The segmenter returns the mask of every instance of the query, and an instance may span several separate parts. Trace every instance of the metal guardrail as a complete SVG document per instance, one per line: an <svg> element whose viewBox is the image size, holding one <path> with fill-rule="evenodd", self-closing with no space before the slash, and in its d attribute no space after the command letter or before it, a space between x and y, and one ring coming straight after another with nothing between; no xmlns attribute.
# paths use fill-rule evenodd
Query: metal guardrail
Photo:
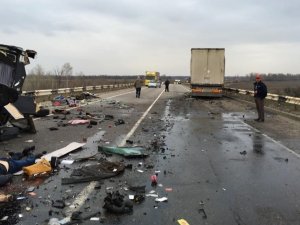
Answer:
<svg viewBox="0 0 300 225"><path fill-rule="evenodd" d="M284 96L268 93L267 97L265 98L267 99L275 101L282 103L287 103L296 105L300 105L300 98L288 96ZM224 88L225 91L247 95L254 96L254 91L245 90L241 89L228 88Z"/></svg>
<svg viewBox="0 0 300 225"><path fill-rule="evenodd" d="M93 86L79 87L69 88L51 89L40 90L32 91L24 91L23 90L22 95L29 96L27 95L38 97L42 96L46 96L58 94L67 94L77 92L81 92L99 90L103 90L119 88L123 88L132 87L133 85L133 83L130 83L126 84L115 84L109 85Z"/></svg>
<svg viewBox="0 0 300 225"><path fill-rule="evenodd" d="M126 84L114 84L110 85L90 86L82 87L66 88L54 89L50 89L31 91L23 91L22 94L25 95L35 96L37 97L44 96L48 96L58 94L67 94L77 92L92 91L99 90L103 90L119 88L123 88L132 87L134 83L130 83ZM267 97L265 98L267 99L279 102L292 104L296 105L300 105L300 98L288 96L284 96L268 93ZM224 88L224 90L229 92L236 93L253 96L255 92L251 91L242 89L227 88Z"/></svg>

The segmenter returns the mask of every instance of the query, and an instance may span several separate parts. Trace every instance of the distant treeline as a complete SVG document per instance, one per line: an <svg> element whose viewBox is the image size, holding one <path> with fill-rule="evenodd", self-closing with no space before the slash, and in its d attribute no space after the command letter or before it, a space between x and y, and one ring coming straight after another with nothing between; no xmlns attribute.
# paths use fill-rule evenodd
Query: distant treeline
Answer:
<svg viewBox="0 0 300 225"><path fill-rule="evenodd" d="M47 89L70 88L75 87L96 86L108 84L121 84L132 83L136 80L137 76L139 76L143 79L145 75L92 75L88 76L83 75L71 76L73 75L68 76L60 75L35 75L29 74L26 78L23 87L23 91L30 91ZM169 80L179 79L183 80L185 77L168 77ZM168 76L161 76L163 82Z"/></svg>
<svg viewBox="0 0 300 225"><path fill-rule="evenodd" d="M281 74L283 73L278 74L274 74L268 73L270 74L259 74L261 75L263 80L268 81L293 81L300 80L300 74ZM227 76L225 77L225 81L233 81L237 82L244 81L254 81L255 79L256 74L254 73L252 73L245 76Z"/></svg>
<svg viewBox="0 0 300 225"><path fill-rule="evenodd" d="M47 89L70 88L75 87L96 86L108 84L124 84L134 82L137 76L108 76L104 75L94 76L67 76L49 75L45 75L41 76L37 75L28 75L25 80L23 87L23 91L30 91Z"/></svg>
<svg viewBox="0 0 300 225"><path fill-rule="evenodd" d="M290 74L261 74L263 82L265 82L268 87L268 89L269 93L281 95L285 95L289 96L300 97L300 75L298 74L294 75ZM239 76L229 77L225 77L225 87L229 87L233 88L251 90L253 89L253 83L255 80L255 76L257 76L253 73L243 77Z"/></svg>
<svg viewBox="0 0 300 225"><path fill-rule="evenodd" d="M70 63L66 63L59 67L55 68L50 72L45 72L42 66L38 65L29 72L25 80L23 87L23 91L30 91L47 89L70 88L76 87L95 86L103 85L108 84L122 84L131 83L135 81L138 75L143 79L145 76L144 74L128 75L85 75L81 72L74 75L73 68ZM298 85L294 85L300 83L300 74L281 74L283 73L274 74L268 73L270 74L261 74L264 81L290 81L293 83L293 87L287 87L286 93L292 93L297 92L298 96ZM255 79L255 73L251 73L245 76L225 76L225 85L236 84L249 83L249 86ZM168 78L171 83L175 80L180 80L183 82L189 81L191 76L170 76L163 74L160 76L162 81L164 81Z"/></svg>
<svg viewBox="0 0 300 225"><path fill-rule="evenodd" d="M135 81L138 76L144 80L145 74L128 75L123 74L113 75L108 75L104 74L100 75L86 75L81 72L77 73L73 73L73 68L70 63L66 62L62 66L54 68L52 71L45 71L41 65L37 64L28 74L25 80L22 90L25 91L30 91L48 89L71 88L75 87L96 86L110 84L122 84L131 83ZM164 74L161 74L161 80L164 81L168 78L171 82L176 79L185 80L189 78L186 76L168 76Z"/></svg>

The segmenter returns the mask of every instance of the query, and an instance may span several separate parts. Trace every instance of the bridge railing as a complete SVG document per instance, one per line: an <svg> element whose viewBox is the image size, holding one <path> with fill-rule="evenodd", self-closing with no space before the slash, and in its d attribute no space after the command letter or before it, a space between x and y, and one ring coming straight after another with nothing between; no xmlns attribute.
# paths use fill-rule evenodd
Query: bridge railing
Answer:
<svg viewBox="0 0 300 225"><path fill-rule="evenodd" d="M300 105L300 98L297 97L285 96L274 94L268 93L267 97L265 98L267 99L275 101L282 103L287 103L296 105ZM245 90L241 89L228 88L224 88L225 91L227 92L238 93L240 94L254 96L254 91Z"/></svg>

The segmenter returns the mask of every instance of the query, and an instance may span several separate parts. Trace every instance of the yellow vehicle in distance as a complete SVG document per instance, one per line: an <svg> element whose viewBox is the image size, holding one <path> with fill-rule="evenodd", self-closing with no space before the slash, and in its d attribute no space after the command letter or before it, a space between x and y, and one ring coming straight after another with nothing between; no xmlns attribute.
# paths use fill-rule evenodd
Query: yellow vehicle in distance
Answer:
<svg viewBox="0 0 300 225"><path fill-rule="evenodd" d="M151 80L152 82L154 81L158 84L160 81L160 74L159 72L151 71L146 71L145 84L146 87L147 85L147 88Z"/></svg>

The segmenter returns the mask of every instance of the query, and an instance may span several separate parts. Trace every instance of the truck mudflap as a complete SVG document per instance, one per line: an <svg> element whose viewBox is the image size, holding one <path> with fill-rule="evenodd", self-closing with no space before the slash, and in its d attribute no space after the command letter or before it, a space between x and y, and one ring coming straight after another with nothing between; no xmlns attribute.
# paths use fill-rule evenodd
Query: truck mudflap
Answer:
<svg viewBox="0 0 300 225"><path fill-rule="evenodd" d="M223 95L223 89L219 87L194 87L190 90L192 90L192 96L197 97L222 97Z"/></svg>

